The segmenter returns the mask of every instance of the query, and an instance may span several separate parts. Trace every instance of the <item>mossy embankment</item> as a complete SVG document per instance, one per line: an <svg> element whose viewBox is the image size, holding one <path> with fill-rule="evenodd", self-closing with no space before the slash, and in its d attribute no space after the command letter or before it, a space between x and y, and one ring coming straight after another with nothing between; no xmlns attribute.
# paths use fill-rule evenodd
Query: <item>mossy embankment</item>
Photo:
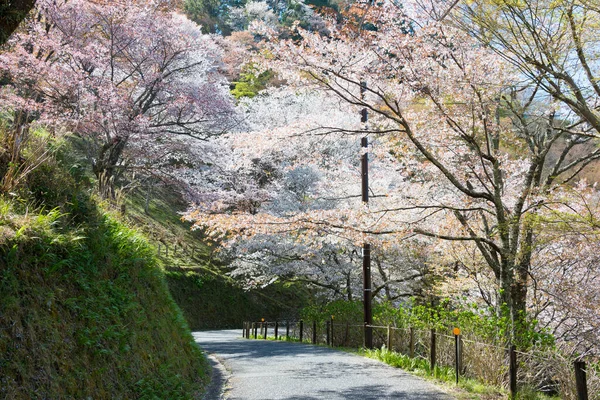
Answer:
<svg viewBox="0 0 600 400"><path fill-rule="evenodd" d="M269 321L277 320L298 319L300 308L307 303L306 292L301 286L288 286L281 284L277 284L261 289L248 291L244 290L226 277L209 273L204 268L168 268L165 272L170 290L175 300L181 308L192 330L222 329L239 328L241 333L241 328L244 321L260 321L261 317Z"/></svg>
<svg viewBox="0 0 600 400"><path fill-rule="evenodd" d="M194 343L185 320L171 296L155 255L155 249L140 235L120 223L84 196L77 195L59 209L32 212L27 205L15 200L0 199L0 374L0 398L15 399L57 398L132 399L179 399L197 397L207 382L209 369L200 351Z"/></svg>
<svg viewBox="0 0 600 400"><path fill-rule="evenodd" d="M244 321L274 320L295 319L299 317L299 311L309 303L310 292L300 284L289 284L277 282L264 288L246 290L238 282L227 275L229 270L226 260L220 259L221 255L215 251L216 245L206 240L200 230L192 231L190 222L181 221L181 216L189 206L176 192L166 187L155 186L151 190L152 195L150 199L145 198L147 189L132 192L124 201L126 213L121 217L140 230L154 243L157 251L156 255L163 270L172 296L182 311L191 329L196 330L241 328Z"/></svg>

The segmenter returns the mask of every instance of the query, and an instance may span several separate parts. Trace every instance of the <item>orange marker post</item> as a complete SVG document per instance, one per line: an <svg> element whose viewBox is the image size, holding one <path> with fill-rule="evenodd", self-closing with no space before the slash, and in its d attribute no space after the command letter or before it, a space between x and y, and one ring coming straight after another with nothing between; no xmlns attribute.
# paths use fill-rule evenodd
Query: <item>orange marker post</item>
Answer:
<svg viewBox="0 0 600 400"><path fill-rule="evenodd" d="M459 380L459 346L461 330L457 327L456 326L453 330L453 334L455 335L455 361L456 379L456 383L458 386Z"/></svg>

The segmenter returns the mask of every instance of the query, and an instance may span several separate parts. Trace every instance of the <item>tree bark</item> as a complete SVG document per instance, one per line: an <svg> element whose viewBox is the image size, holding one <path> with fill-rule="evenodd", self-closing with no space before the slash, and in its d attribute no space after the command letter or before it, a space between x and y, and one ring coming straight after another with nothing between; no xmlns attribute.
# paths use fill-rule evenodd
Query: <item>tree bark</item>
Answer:
<svg viewBox="0 0 600 400"><path fill-rule="evenodd" d="M109 143L105 143L101 149L98 158L93 165L93 171L98 180L98 187L100 195L104 198L109 199L114 199L115 195L114 190L114 181L116 174L116 170L117 166L127 142L127 138L121 137L116 137Z"/></svg>

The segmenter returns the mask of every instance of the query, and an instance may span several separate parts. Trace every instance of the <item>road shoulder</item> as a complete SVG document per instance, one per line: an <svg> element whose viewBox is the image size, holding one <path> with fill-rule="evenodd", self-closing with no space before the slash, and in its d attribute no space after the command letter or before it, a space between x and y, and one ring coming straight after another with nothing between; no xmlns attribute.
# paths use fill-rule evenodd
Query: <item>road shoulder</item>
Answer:
<svg viewBox="0 0 600 400"><path fill-rule="evenodd" d="M203 397L202 400L227 400L227 392L229 389L229 382L231 375L222 362L213 354L205 354L211 366L211 380Z"/></svg>

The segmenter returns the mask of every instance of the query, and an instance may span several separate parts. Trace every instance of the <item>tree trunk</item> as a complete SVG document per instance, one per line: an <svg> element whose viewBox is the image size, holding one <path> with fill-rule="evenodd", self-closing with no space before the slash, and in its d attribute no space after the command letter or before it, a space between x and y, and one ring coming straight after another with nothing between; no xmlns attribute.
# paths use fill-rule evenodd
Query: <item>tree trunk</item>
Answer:
<svg viewBox="0 0 600 400"><path fill-rule="evenodd" d="M93 165L93 171L98 180L98 187L100 195L104 198L109 199L115 199L114 185L114 181L116 174L116 170L122 154L127 142L127 139L122 137L115 137L111 142L103 145L96 161Z"/></svg>
<svg viewBox="0 0 600 400"><path fill-rule="evenodd" d="M498 317L509 316L511 325L507 331L507 340L511 343L517 344L520 348L528 344L520 341L523 338L528 336L523 334L523 330L526 329L527 291L528 291L527 280L529 269L529 264L512 265L508 267L506 273L503 271L502 277L500 283L500 289L498 307Z"/></svg>

